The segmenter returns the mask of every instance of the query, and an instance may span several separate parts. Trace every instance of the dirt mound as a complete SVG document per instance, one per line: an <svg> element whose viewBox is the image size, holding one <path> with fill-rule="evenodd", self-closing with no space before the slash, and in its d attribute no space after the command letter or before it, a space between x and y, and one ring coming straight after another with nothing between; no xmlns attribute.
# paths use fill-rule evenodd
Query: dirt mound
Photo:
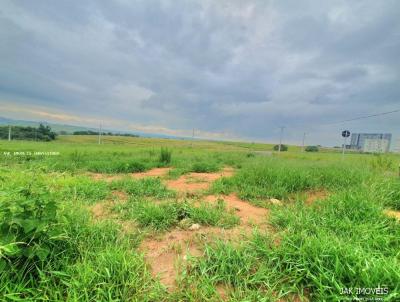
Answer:
<svg viewBox="0 0 400 302"><path fill-rule="evenodd" d="M170 180L166 182L167 187L171 189L175 190L179 192L196 192L209 189L211 183L222 177L231 177L234 173L234 169L226 167L222 171L214 173L198 173L194 172L187 174L183 175L176 180Z"/></svg>
<svg viewBox="0 0 400 302"><path fill-rule="evenodd" d="M168 174L168 172L172 169L170 168L155 168L144 172L136 173L132 173L131 176L135 178L139 178L154 177L162 177Z"/></svg>

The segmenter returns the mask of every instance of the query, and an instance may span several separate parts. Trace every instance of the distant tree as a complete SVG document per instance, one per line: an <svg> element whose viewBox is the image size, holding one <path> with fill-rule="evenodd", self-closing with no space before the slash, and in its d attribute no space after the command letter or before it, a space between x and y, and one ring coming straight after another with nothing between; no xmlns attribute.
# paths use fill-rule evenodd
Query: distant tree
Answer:
<svg viewBox="0 0 400 302"><path fill-rule="evenodd" d="M122 136L135 137L139 137L139 136L135 134L125 133L121 133L105 132L101 132L102 135L115 136ZM74 130L73 135L97 135L100 133L95 131L89 130L82 130L80 131L75 131Z"/></svg>
<svg viewBox="0 0 400 302"><path fill-rule="evenodd" d="M319 151L319 147L317 146L307 146L305 149L306 152L317 152Z"/></svg>
<svg viewBox="0 0 400 302"><path fill-rule="evenodd" d="M288 146L283 144L281 144L281 146L280 150L283 151L288 151ZM277 146L276 144L273 148L274 151L279 151L279 143Z"/></svg>
<svg viewBox="0 0 400 302"><path fill-rule="evenodd" d="M11 136L13 140L27 140L46 141L50 141L56 139L57 134L51 130L50 126L45 126L40 124L38 128L27 126L29 127L19 126L12 126ZM9 126L2 126L0 129L0 139L8 139L8 132Z"/></svg>

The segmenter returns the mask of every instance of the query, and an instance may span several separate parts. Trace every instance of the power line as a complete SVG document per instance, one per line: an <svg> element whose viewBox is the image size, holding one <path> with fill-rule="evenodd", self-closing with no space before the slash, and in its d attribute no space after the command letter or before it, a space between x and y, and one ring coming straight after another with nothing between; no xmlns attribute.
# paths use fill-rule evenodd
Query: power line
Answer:
<svg viewBox="0 0 400 302"><path fill-rule="evenodd" d="M350 119L340 121L332 123L324 124L325 125L331 125L343 123L358 120L365 119L367 118L380 116L389 114L393 113L400 112L400 109L396 109L398 110L394 110L386 112L374 114L363 116L358 117Z"/></svg>

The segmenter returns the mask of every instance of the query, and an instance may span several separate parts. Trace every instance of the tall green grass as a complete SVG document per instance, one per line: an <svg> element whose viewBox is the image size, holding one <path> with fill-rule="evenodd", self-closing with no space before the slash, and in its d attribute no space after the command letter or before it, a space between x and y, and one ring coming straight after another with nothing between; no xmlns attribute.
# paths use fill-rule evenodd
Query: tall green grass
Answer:
<svg viewBox="0 0 400 302"><path fill-rule="evenodd" d="M371 175L370 171L364 168L347 164L336 164L321 162L314 162L294 160L279 160L271 158L265 158L256 160L246 165L231 178L223 178L214 184L213 192L222 193L238 192L240 197L251 200L270 198L286 198L291 194L313 189L318 189L337 190L359 185L368 179Z"/></svg>
<svg viewBox="0 0 400 302"><path fill-rule="evenodd" d="M342 288L365 288L388 287L389 294L381 297L388 301L397 301L400 297L400 276L399 263L400 229L398 222L382 214L382 207L376 200L369 187L349 189L333 195L326 200L318 202L308 208L300 203L283 207L274 207L271 216L271 223L278 231L276 236L257 234L251 242L236 247L228 243L217 243L208 247L204 259L196 260L194 266L198 276L207 276L215 283L223 283L231 285L237 290L241 288L273 290L278 296L291 292L315 301L341 301L347 299L360 298L355 295L345 296L341 294Z"/></svg>
<svg viewBox="0 0 400 302"><path fill-rule="evenodd" d="M166 230L176 226L187 227L194 223L199 223L204 226L217 226L225 228L229 228L239 223L239 218L232 211L227 209L224 203L221 201L213 205L207 203L203 203L199 206L195 206L193 203L188 201L180 202L173 201L173 202L164 201L158 204L141 199L132 199L123 205L117 206L116 210L123 214L124 219L134 219L141 227L149 227L156 230Z"/></svg>

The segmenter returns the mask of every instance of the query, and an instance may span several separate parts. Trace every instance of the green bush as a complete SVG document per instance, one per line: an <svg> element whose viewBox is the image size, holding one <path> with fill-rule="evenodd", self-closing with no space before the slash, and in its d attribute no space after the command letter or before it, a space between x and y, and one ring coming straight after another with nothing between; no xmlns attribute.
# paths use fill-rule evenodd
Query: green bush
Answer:
<svg viewBox="0 0 400 302"><path fill-rule="evenodd" d="M133 162L122 162L116 167L116 171L114 172L125 173L133 173L142 172L146 170L146 167L143 163L135 161L131 161Z"/></svg>
<svg viewBox="0 0 400 302"><path fill-rule="evenodd" d="M281 144L281 148L280 151L288 151L288 146L283 144ZM273 148L274 151L279 151L279 143L277 146L276 144Z"/></svg>
<svg viewBox="0 0 400 302"><path fill-rule="evenodd" d="M170 164L172 157L172 151L167 148L161 148L160 152L159 161L162 164Z"/></svg>
<svg viewBox="0 0 400 302"><path fill-rule="evenodd" d="M60 247L63 233L58 220L57 211L58 207L55 201L43 185L38 186L19 188L12 192L8 192L0 197L0 270L5 269L8 265L24 267L31 272L35 270L38 265L46 260L51 253L57 253Z"/></svg>
<svg viewBox="0 0 400 302"><path fill-rule="evenodd" d="M305 149L306 152L318 152L319 150L318 146L307 146Z"/></svg>

